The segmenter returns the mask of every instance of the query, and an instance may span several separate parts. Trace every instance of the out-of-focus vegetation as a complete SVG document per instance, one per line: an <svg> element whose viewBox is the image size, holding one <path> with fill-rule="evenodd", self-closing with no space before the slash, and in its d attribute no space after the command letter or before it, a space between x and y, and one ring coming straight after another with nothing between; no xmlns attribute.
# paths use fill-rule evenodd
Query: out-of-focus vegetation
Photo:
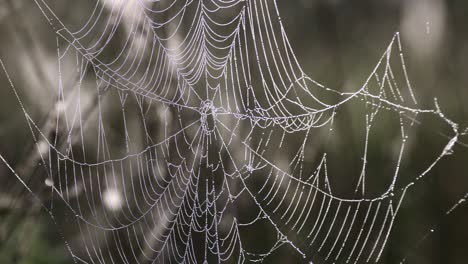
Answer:
<svg viewBox="0 0 468 264"><path fill-rule="evenodd" d="M383 0L379 1L313 0L278 0L284 24L293 46L306 72L316 80L343 91L350 91L364 82L396 31L400 31L409 75L422 108L432 108L436 97L445 115L459 123L461 128L468 126L468 30L468 2L443 0ZM405 257L409 263L468 263L468 205L462 204L450 214L445 214L468 190L468 145L463 144L468 138L460 137L460 143L455 146L453 155L442 161L432 170L426 181L413 189L405 198L381 263L398 263ZM18 92L35 120L46 120L56 95L53 86L58 82L54 66L56 41L50 29L33 1L15 0L0 0L0 57L7 65ZM57 226L18 181L5 164L0 163L0 263L71 263L72 259L63 240L63 236L73 237L76 227L65 224ZM29 181L44 178L39 169L29 167L28 160L34 146L21 109L3 72L0 72L0 152L16 169L29 174ZM421 124L408 152L402 177L410 180L413 172L418 171L420 158L428 153L438 153L442 142L447 140L447 129L432 120L421 120ZM337 134L348 148L336 151L354 156L363 131L348 128ZM78 1L70 1L60 4L63 13L76 20L81 16ZM289 263L300 260L281 251L265 262ZM344 157L336 171L354 170L353 164ZM37 196L49 203L58 203L44 190ZM375 171L386 170L385 158L378 164L373 164ZM379 156L382 151L378 146L369 155ZM66 209L57 204L57 210L63 210L66 214ZM382 142L388 136L382 131ZM260 236L251 236L253 242ZM351 109L348 118L353 118Z"/></svg>

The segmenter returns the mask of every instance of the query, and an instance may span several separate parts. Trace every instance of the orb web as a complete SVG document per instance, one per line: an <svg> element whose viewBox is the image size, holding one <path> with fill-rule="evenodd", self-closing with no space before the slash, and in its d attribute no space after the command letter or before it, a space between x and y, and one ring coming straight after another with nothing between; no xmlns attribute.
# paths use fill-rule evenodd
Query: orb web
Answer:
<svg viewBox="0 0 468 264"><path fill-rule="evenodd" d="M46 172L41 187L24 182L20 172L14 172L31 193L39 195L45 185L54 202L44 202L44 207L59 225L76 225L79 239L63 236L76 263L235 263L270 262L278 250L287 250L315 263L374 263L380 261L406 192L425 178L441 159L450 154L460 134L458 125L443 114L435 100L433 108L420 108L408 77L399 33L395 34L363 84L350 91L327 87L304 72L287 36L276 1L263 0L189 1L102 0L96 2L81 22L59 16L49 1L35 0L37 7L55 32L59 81L56 85L56 103L50 113L52 124L41 125L22 107L36 145L41 168ZM422 167L407 179L400 179L400 168L406 164L405 152L420 117L439 120L452 133L437 153L429 153ZM368 153L384 147L388 168L375 168L374 157ZM359 134L360 145L346 146L347 131ZM355 166L347 172L340 168L340 159L350 159ZM252 242L252 234L261 235L261 241ZM352 148L355 154L347 158L345 149ZM383 132L391 143L379 142ZM348 115L352 108L356 113L353 119Z"/></svg>

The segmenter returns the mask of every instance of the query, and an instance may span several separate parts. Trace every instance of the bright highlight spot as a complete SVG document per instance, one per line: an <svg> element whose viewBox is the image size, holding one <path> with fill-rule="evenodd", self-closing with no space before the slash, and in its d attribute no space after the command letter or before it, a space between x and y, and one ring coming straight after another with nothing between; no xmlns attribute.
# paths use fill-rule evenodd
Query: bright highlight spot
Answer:
<svg viewBox="0 0 468 264"><path fill-rule="evenodd" d="M51 187L55 184L54 183L52 179L48 178L46 178L44 183L45 183L46 186Z"/></svg>
<svg viewBox="0 0 468 264"><path fill-rule="evenodd" d="M103 194L103 203L106 208L112 211L117 211L122 209L123 202L122 197L122 196L118 190L114 189L106 189Z"/></svg>

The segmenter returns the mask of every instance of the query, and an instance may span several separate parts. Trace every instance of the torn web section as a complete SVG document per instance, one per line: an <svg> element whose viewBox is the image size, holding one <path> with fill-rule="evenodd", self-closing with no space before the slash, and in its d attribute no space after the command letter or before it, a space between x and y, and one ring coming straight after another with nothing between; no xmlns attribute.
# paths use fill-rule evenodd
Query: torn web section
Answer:
<svg viewBox="0 0 468 264"><path fill-rule="evenodd" d="M307 130L290 133L277 123L278 117L257 116L241 119L240 126L252 128L241 141L245 147L244 161L239 159L242 165L236 165L240 172L241 185L252 198L251 203L259 208L259 214L242 224L243 228L262 221L269 222L278 235L271 249L276 249L281 245L290 246L306 257L323 261L376 262L381 258L390 235L400 206L408 189L426 176L435 165L449 152L458 133L457 126L444 116L435 105L428 109L419 109L405 70L398 33L363 86L354 91L348 92L335 91L343 100L330 109L328 115L316 115L313 124ZM418 129L424 129L416 118L423 118L427 121L438 123L454 137L442 140L439 152L419 156L420 164L417 168L409 168L412 150L418 146L408 142L414 141L418 134ZM251 255L263 259L274 256L273 250ZM343 171L340 163L355 164ZM383 163L389 167L378 168L373 165ZM291 116L291 122L297 121L297 117Z"/></svg>

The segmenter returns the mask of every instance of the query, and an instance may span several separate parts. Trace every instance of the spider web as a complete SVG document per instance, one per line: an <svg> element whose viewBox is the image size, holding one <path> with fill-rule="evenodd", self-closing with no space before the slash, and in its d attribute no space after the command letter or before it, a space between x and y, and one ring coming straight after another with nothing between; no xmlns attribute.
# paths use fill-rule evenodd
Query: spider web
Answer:
<svg viewBox="0 0 468 264"><path fill-rule="evenodd" d="M62 234L76 263L141 263L270 262L276 251L286 248L314 263L359 263L380 261L403 199L410 188L423 179L439 161L450 153L460 134L457 124L445 117L435 101L433 109L420 108L408 78L399 33L395 34L363 85L351 91L329 88L316 81L303 71L285 32L276 1L261 0L203 1L175 0L171 1L115 0L97 1L85 20L72 24L57 15L51 2L34 0L56 34L58 75L56 103L45 126L33 120L26 108L22 107L35 142L41 165L47 176L39 187L26 182L21 172L14 173L30 192L41 198L44 186L55 199L43 205L59 226L77 225L79 239L68 239L72 234ZM405 166L405 152L420 117L436 119L443 123L452 133L437 153L430 153L420 169L408 178L400 179L400 169ZM388 168L375 168L373 155L367 154L384 144ZM344 144L347 130L358 132L361 144L352 146ZM342 158L355 165L348 172L339 168ZM341 148L354 149L355 156L345 156ZM384 130L392 147L381 141ZM348 114L352 109L359 118L351 120Z"/></svg>

